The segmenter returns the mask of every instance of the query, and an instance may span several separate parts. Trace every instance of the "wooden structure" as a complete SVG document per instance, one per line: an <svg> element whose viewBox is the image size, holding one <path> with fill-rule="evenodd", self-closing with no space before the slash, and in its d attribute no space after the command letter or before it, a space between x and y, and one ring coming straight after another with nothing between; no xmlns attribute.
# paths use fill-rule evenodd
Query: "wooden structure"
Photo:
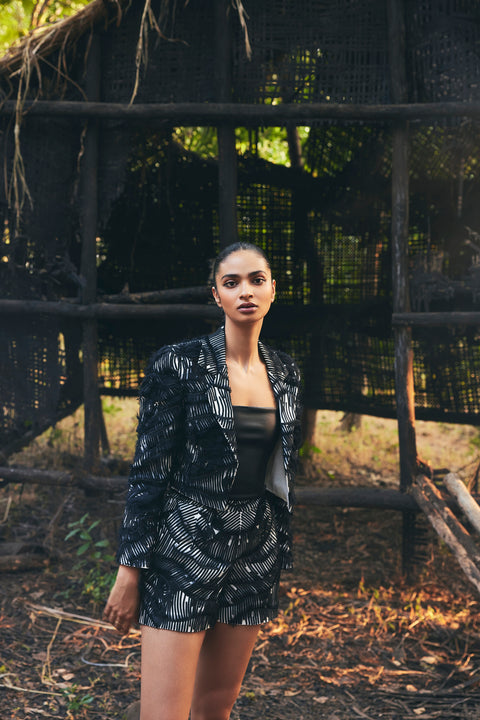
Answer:
<svg viewBox="0 0 480 720"><path fill-rule="evenodd" d="M404 562L412 556L415 503L408 493L418 469L414 415L471 422L480 414L480 398L471 406L448 406L440 394L432 405L435 387L415 409L415 363L423 357L412 334L416 327L479 325L475 287L459 280L463 294L472 288L472 302L443 304L437 312L410 312L412 225L410 218L412 123L418 123L427 138L431 127L458 129L469 120L470 154L476 154L480 100L472 79L478 69L468 52L478 41L472 2L460 15L453 1L435 11L435 32L426 29L430 4L401 0L362 0L354 11L350 3L260 1L245 14L242 3L218 0L205 4L193 1L181 11L169 0L131 2L95 0L77 16L28 40L0 61L3 95L0 112L6 149L5 167L11 183L2 190L10 199L0 207L3 226L4 276L10 278L0 299L3 321L56 323L54 331L67 337L64 366L68 381L81 366L84 381L54 410L34 419L34 428L20 433L18 422L4 443L1 478L28 481L24 470L5 466L10 452L83 401L85 406L85 450L83 483L111 486L113 479L96 479L102 431L100 393L116 391L112 380L102 386L100 377L102 321L156 319L163 325L156 344L172 338L172 323L185 319L182 336L219 322L218 310L206 304L206 287L139 289L98 293L99 239L107 236L113 208L135 173L125 148L143 158L136 133L152 134L159 147L172 128L190 125L217 128L218 163L202 162L206 188L216 184L215 226L210 227L211 246L200 256L202 263L222 245L240 237L253 240L278 233L267 207L269 200L290 192L288 220L294 237L266 247L276 256L297 303L288 298L273 310L266 334L283 341L297 338L291 350L304 367L310 405L398 417L400 455L399 493L338 490L316 494L318 502L400 508L404 514ZM29 163L36 164L31 138L45 132L45 142L54 142L49 123L68 136L62 148L73 148L68 162L81 168L58 173L70 179L78 223L76 236L60 247L78 252L73 264L74 291L42 289L40 274L27 292L24 275L8 273L16 253L43 244L35 215L42 202L29 209ZM333 126L343 133L368 130L355 147L381 140L385 155L378 159L378 194L373 202L377 236L371 231L336 231L342 203L332 195L330 174L320 177L315 154L334 139ZM355 302L329 301L328 289L338 282L344 299L354 295L347 279L328 277L328 236L349 238L356 233L352 247L374 267L371 298L363 287ZM285 171L237 157L235 129L268 127L286 127L292 168ZM310 125L311 174L304 172L302 158L295 154L295 127ZM457 63L434 79L435 56L427 68L425 57L435 52L444 58L446 47L457 47ZM359 368L352 367L351 346L363 331L368 355ZM49 237L68 237L69 221L64 194L55 211L64 215ZM29 472L31 482L74 483L74 476ZM168 144L166 168L195 161ZM388 366L381 381L370 381L378 364L379 349L387 346ZM426 258L432 249L430 229L412 233L423 242ZM465 46L454 34L465 20L470 23ZM128 59L120 40L122 33L136 41ZM369 204L364 196L354 222L360 227ZM248 198L266 212L257 226ZM333 202L338 217L325 228L325 216ZM392 231L388 243L380 226L386 220ZM337 334L342 323L352 329L347 339ZM387 210L382 194L387 184L392 192ZM8 377L16 383L22 372L17 366ZM188 84L195 57L198 78ZM336 181L351 182L343 168ZM75 329L82 326L81 354ZM119 394L135 391L120 382ZM368 79L353 82L361 68ZM357 254L347 268L353 277ZM193 239L185 254L202 243ZM68 384L57 377L59 392ZM213 44L206 30L215 27ZM355 206L355 196L348 197L346 205ZM479 188L473 171L472 192ZM332 393L324 392L331 376ZM455 351L466 346L455 339ZM467 71L460 59L469 56ZM427 364L416 372L429 374Z"/></svg>

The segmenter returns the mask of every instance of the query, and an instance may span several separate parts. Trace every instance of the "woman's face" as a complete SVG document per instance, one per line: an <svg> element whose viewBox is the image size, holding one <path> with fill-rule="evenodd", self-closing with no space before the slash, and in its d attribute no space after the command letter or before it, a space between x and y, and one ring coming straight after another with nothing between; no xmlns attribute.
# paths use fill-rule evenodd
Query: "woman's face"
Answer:
<svg viewBox="0 0 480 720"><path fill-rule="evenodd" d="M275 282L271 276L271 272L264 258L253 250L239 250L228 255L218 267L216 278L216 288L211 288L218 306L223 309L227 318L238 323L247 323L261 320L266 315L275 296Z"/></svg>

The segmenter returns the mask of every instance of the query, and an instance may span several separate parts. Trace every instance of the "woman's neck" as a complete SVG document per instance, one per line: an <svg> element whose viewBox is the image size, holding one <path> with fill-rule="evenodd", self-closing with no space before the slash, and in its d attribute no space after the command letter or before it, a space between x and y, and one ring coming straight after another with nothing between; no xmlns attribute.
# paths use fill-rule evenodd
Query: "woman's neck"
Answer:
<svg viewBox="0 0 480 720"><path fill-rule="evenodd" d="M230 322L226 317L225 326L226 352L227 363L233 362L239 365L246 371L253 365L259 361L258 342L262 325L262 322L243 325L240 326Z"/></svg>

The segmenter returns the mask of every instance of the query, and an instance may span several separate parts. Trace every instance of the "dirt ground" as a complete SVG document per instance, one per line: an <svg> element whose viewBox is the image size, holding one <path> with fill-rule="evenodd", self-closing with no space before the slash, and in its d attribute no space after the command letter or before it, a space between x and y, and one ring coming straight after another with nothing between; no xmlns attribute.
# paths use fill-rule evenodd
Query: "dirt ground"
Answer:
<svg viewBox="0 0 480 720"><path fill-rule="evenodd" d="M480 718L480 600L449 553L421 518L413 575L407 580L401 573L402 516L399 512L297 506L294 520L295 570L284 574L281 589L281 611L277 619L262 630L231 720L325 720L435 718ZM122 718L127 707L138 699L140 651L138 630L122 638L99 619L113 568L111 556L122 508L122 498L103 494L87 497L79 491L11 485L0 490L0 541L3 554L17 552L25 566L0 575L0 720L35 718ZM368 418L352 433L340 433L338 414L320 413L314 446L298 480L299 484L396 486L396 428L391 422ZM440 467L449 466L469 481L478 464L477 429L426 424L417 427L420 454ZM15 459L16 464L69 466L74 450L68 428L58 428ZM116 475L125 459L109 465ZM118 414L112 413L112 427L118 425Z"/></svg>

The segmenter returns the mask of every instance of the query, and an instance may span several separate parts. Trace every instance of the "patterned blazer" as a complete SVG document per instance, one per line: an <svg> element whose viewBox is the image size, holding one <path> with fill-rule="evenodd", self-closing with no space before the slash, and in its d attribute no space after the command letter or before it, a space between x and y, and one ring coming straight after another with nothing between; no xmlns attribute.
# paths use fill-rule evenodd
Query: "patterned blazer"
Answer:
<svg viewBox="0 0 480 720"><path fill-rule="evenodd" d="M120 564L144 568L149 568L157 540L164 493L170 487L201 504L225 510L238 466L234 420L226 361L225 332L222 326L214 334L163 347L152 356L141 385L136 450L129 478L129 485L117 559ZM299 371L290 357L259 342L259 351L264 362L277 404L280 418L280 437L267 469L266 486L272 492L282 553L283 568L291 567L290 513L293 503L293 483L300 440Z"/></svg>

